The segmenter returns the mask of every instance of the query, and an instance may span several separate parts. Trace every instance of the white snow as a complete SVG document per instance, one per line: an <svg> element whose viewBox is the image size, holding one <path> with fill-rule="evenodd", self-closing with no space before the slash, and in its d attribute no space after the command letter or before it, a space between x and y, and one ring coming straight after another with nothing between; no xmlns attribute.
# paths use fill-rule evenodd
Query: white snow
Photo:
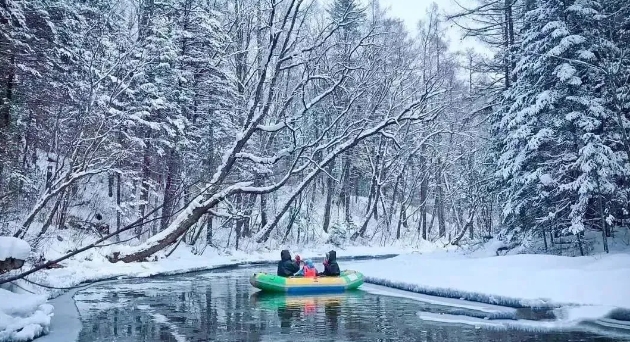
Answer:
<svg viewBox="0 0 630 342"><path fill-rule="evenodd" d="M96 249L84 252L81 258L71 259L61 262L62 268L41 271L31 280L57 287L70 287L84 282L102 280L123 277L146 277L161 274L179 274L188 272L208 270L220 267L255 262L274 262L280 259L280 249L267 252L256 253L240 251L221 254L212 249L201 255L193 255L188 246L180 246L170 257L151 262L123 263L124 262L110 263L104 256L110 254L106 249L100 250ZM411 252L413 249L403 249L395 247L349 247L345 249L338 248L328 245L323 245L319 248L301 249L286 248L291 251L292 256L299 255L303 258L324 257L325 253L331 249L336 249L338 257L373 256Z"/></svg>
<svg viewBox="0 0 630 342"><path fill-rule="evenodd" d="M26 260L30 253L31 249L28 243L24 240L8 236L0 236L0 261L7 260L5 259L12 258L22 260Z"/></svg>
<svg viewBox="0 0 630 342"><path fill-rule="evenodd" d="M567 309L565 316L572 320L591 319L604 316L614 307L630 308L630 289L627 285L630 278L630 254L617 254L582 257L567 257L548 255L515 255L495 257L482 256L476 257L454 253L440 252L424 255L412 254L399 256L391 259L371 261L357 265L357 270L364 273L367 282L420 293L514 307L560 307L566 305L589 305L589 307Z"/></svg>
<svg viewBox="0 0 630 342"><path fill-rule="evenodd" d="M615 307L609 306L595 306L587 305L585 306L575 306L565 307L559 308L554 310L554 314L560 319L564 321L574 322L578 322L586 320L596 320L606 316L615 309Z"/></svg>
<svg viewBox="0 0 630 342"><path fill-rule="evenodd" d="M195 271L209 270L221 267L256 262L274 262L279 260L279 250L261 253L236 252L221 254L213 250L199 256L193 255L188 247L182 246L169 257L156 262L126 263L119 262L112 265L105 257L109 251L95 249L82 254L80 258L71 259L61 262L64 268L42 270L28 279L54 287L70 287L86 282L91 282L108 279L118 279L130 277L147 277L160 274L178 274ZM23 335L31 338L48 332L50 326L50 334L38 339L45 342L74 341L81 329L79 314L73 299L77 290L70 291L53 300L57 316L52 315L53 305L46 304L46 294L50 297L59 294L61 289L38 296L16 294L5 290L0 289L0 338L0 342L7 340L25 341L29 338L19 339ZM323 257L328 250L335 248L339 257L374 256L409 252L413 250L394 247L350 247L345 249L337 248L327 245L323 245L318 248L304 249L293 249L287 246L293 256L299 255L305 258ZM18 334L14 332L27 324L29 326ZM173 336L182 341L183 337L172 331ZM87 292L78 296L90 296L90 291Z"/></svg>
<svg viewBox="0 0 630 342"><path fill-rule="evenodd" d="M14 293L4 289L0 289L0 341L29 341L43 334L48 333L51 320L53 307L49 304L46 304L46 297L41 295L23 294Z"/></svg>

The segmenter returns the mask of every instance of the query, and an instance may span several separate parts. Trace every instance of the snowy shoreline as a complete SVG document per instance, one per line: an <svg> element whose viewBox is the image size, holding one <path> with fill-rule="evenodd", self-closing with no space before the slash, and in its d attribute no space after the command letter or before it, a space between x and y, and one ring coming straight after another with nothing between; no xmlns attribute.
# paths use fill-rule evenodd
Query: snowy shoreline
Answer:
<svg viewBox="0 0 630 342"><path fill-rule="evenodd" d="M31 288L28 290L39 290L40 294L14 293L1 289L3 295L9 295L27 299L34 303L27 316L24 312L20 312L14 317L8 314L0 319L0 341L28 341L32 340L54 342L76 340L81 329L80 317L73 298L75 293L93 285L109 281L179 275L245 266L268 265L275 264L279 258L279 251L250 254L241 251L233 255L220 255L214 252L198 256L193 255L184 247L170 257L152 262L143 262L126 264L121 262L113 264L101 258L91 261L69 259L62 263L65 267L48 270L43 270L30 279L40 284L61 289L48 289L40 287ZM356 260L393 257L402 252L411 252L395 248L350 247L346 249L337 248L338 252L343 253L339 260ZM292 251L292 255L299 255L304 259L322 259L325 252L329 250L330 246L321 249ZM38 318L36 326L32 325L30 316ZM31 324L29 330L18 331ZM5 310L10 313L16 310Z"/></svg>
<svg viewBox="0 0 630 342"><path fill-rule="evenodd" d="M565 319L571 321L594 320L608 316L615 311L630 312L630 290L627 286L630 276L630 254L613 254L582 257L567 257L548 255L528 254L501 256L481 256L463 255L459 253L437 252L429 254L414 254L402 255L386 260L369 261L357 266L357 270L364 274L366 283L427 295L458 299L487 304L516 308L548 309L556 312Z"/></svg>
<svg viewBox="0 0 630 342"><path fill-rule="evenodd" d="M557 311L564 322L594 321L607 316L614 310L630 311L630 290L622 286L630 277L630 254L614 254L585 257L567 257L532 254L510 255L502 257L442 251L428 251L424 255L417 249L350 247L346 249L337 248L341 261L373 259L352 266L357 270L365 274L367 283L414 293L512 308L539 308ZM107 281L165 276L232 268L242 266L270 265L277 262L279 251L256 253L235 252L225 256L213 250L199 256L192 255L186 248L181 248L170 257L156 261L125 264L121 262L112 264L94 252L80 259L70 259L63 263L64 268L45 270L30 279L48 286L76 288L72 290L46 290L39 288L54 303L55 313L50 324L50 333L37 339L51 342L66 341L69 336L77 337L81 329L80 318L73 299L74 293L95 284ZM320 259L331 246L323 246L317 249L292 250L292 256L298 254L304 259ZM70 329L59 322L65 319L75 320L74 329ZM57 335L63 331L62 340ZM47 331L49 327L45 326L42 331Z"/></svg>

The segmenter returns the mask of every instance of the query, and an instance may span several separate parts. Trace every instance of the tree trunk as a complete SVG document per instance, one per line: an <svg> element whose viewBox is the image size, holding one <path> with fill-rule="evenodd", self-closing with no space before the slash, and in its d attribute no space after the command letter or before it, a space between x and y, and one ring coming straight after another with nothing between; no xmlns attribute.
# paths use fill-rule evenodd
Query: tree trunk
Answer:
<svg viewBox="0 0 630 342"><path fill-rule="evenodd" d="M114 179L114 174L110 173L108 176L108 197L113 197Z"/></svg>
<svg viewBox="0 0 630 342"><path fill-rule="evenodd" d="M206 245L212 245L213 233L213 219L212 215L207 215L206 234Z"/></svg>
<svg viewBox="0 0 630 342"><path fill-rule="evenodd" d="M469 233L469 237L472 241L474 238L474 227L473 220L470 221ZM474 212L473 210L472 216L474 216Z"/></svg>
<svg viewBox="0 0 630 342"><path fill-rule="evenodd" d="M135 253L130 254L118 259L116 251L109 261L115 262L120 261L127 262L125 263L144 260L155 253L172 244L192 226L199 220L202 215L206 213L207 209L203 207L196 207L178 226L176 229L152 245Z"/></svg>
<svg viewBox="0 0 630 342"><path fill-rule="evenodd" d="M376 210L378 206L378 198L377 196L372 204L371 210L367 213L363 222L359 230L354 233L351 237L351 240L356 240L359 236L363 237L367 229L370 218L371 219L372 215L372 211ZM378 193L380 193L380 186L377 186L376 192L378 197Z"/></svg>
<svg viewBox="0 0 630 342"><path fill-rule="evenodd" d="M56 200L54 205L42 227L41 231L38 234L36 240L39 240L47 231L52 223L53 219L57 212L61 203L63 202L65 195L64 197L65 192L63 190L59 195L58 199Z"/></svg>
<svg viewBox="0 0 630 342"><path fill-rule="evenodd" d="M0 132L4 135L8 136L8 129L10 125L11 119L11 104L13 96L13 90L15 78L15 56L12 54L10 58L9 67L9 71L6 78L6 91L2 103L0 107ZM4 143L0 145L7 146ZM1 136L0 137L5 138Z"/></svg>
<svg viewBox="0 0 630 342"><path fill-rule="evenodd" d="M438 221L439 231L439 237L444 237L446 234L446 229L444 213L444 206L443 195L442 184L441 165L438 168L438 174L436 178L437 182L436 191L436 201Z"/></svg>
<svg viewBox="0 0 630 342"><path fill-rule="evenodd" d="M244 222L242 217L238 217L232 222L234 222L233 226L236 233L236 247L238 250L238 241L241 236L243 230L243 226ZM239 215L243 214L242 210L244 206L243 203L243 196L241 193L237 193L239 194L236 194L234 202L235 202L235 206L239 211Z"/></svg>
<svg viewBox="0 0 630 342"><path fill-rule="evenodd" d="M472 211L469 219L465 225L464 226L460 233L456 238L451 244L454 245L458 245L460 241L463 237L464 236L466 231L472 231L473 227L474 217L475 212L473 211ZM472 240L472 235L471 238Z"/></svg>
<svg viewBox="0 0 630 342"><path fill-rule="evenodd" d="M428 237L431 233L432 228L434 224L435 216L436 218L436 211L437 207L434 202L431 220L428 226L427 231L427 233Z"/></svg>
<svg viewBox="0 0 630 342"><path fill-rule="evenodd" d="M330 163L326 169L327 173L326 178L326 201L324 211L324 217L323 228L324 232L328 233L330 222L331 209L334 192L334 181L332 177L333 163Z"/></svg>
<svg viewBox="0 0 630 342"><path fill-rule="evenodd" d="M116 175L117 181L116 202L116 229L117 231L121 229L121 206L120 208L121 202L121 173L117 171L117 177ZM116 242L120 242L120 236L116 234L115 238Z"/></svg>
<svg viewBox="0 0 630 342"><path fill-rule="evenodd" d="M141 191L140 198L139 213L140 217L144 217L146 209L148 202L149 186L150 168L150 157L149 144L145 138L145 146L143 154L142 171ZM139 237L143 231L144 225L142 222L135 230L135 234Z"/></svg>
<svg viewBox="0 0 630 342"><path fill-rule="evenodd" d="M255 195L245 195L243 203L243 213L245 217L241 218L242 222L242 237L251 237L250 219L252 212L255 199Z"/></svg>
<svg viewBox="0 0 630 342"><path fill-rule="evenodd" d="M351 223L350 206L350 196L349 192L350 178L350 159L348 155L344 154L341 173L342 177L342 181L340 195L340 201L344 208L344 219L346 223Z"/></svg>
<svg viewBox="0 0 630 342"><path fill-rule="evenodd" d="M291 215L288 222L287 226L282 242L285 243L291 231L299 212L299 208L297 208L297 205L294 205ZM299 241L299 237L298 235L298 239ZM299 230L298 233L299 235Z"/></svg>
<svg viewBox="0 0 630 342"><path fill-rule="evenodd" d="M599 205L602 229L602 239L604 251L609 254L609 249L607 235L607 225L606 221L604 208L602 196L600 194L599 199Z"/></svg>
<svg viewBox="0 0 630 342"><path fill-rule="evenodd" d="M397 177L394 186L392 196L390 203L389 210L387 214L388 215L387 222L387 227L389 231L393 217L394 209L394 207L397 195L399 182L402 176L402 171Z"/></svg>
<svg viewBox="0 0 630 342"><path fill-rule="evenodd" d="M165 230L170 221L176 201L175 199L178 185L178 181L179 162L176 151L172 147L167 163L167 171L164 192L163 196L162 215L160 222L160 231Z"/></svg>
<svg viewBox="0 0 630 342"><path fill-rule="evenodd" d="M267 217L266 209L267 203L267 197L265 194L261 194L260 197L260 211L261 223L261 227L265 226L266 225L268 220Z"/></svg>
<svg viewBox="0 0 630 342"><path fill-rule="evenodd" d="M401 227L403 219L405 214L404 206L401 202L400 208L399 217L397 225L396 235L396 239L399 240L401 235Z"/></svg>
<svg viewBox="0 0 630 342"><path fill-rule="evenodd" d="M423 178L421 183L420 192L420 201L421 205L420 210L420 217L419 228L421 225L422 234L422 238L427 241L427 204L428 182L428 178L426 172L427 168L426 167L426 158L422 157L423 166L422 167L423 172L422 175Z"/></svg>

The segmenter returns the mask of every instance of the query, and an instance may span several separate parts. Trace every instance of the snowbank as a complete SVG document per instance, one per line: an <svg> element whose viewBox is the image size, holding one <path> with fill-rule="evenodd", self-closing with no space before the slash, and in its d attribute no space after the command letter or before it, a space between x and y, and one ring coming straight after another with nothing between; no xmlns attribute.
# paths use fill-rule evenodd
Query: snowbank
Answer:
<svg viewBox="0 0 630 342"><path fill-rule="evenodd" d="M209 250L202 255L194 255L187 246L181 246L168 258L152 262L126 263L111 263L104 257L109 252L105 249L94 249L62 262L63 268L43 270L32 275L29 280L49 286L64 288L103 280L178 274L197 271L202 271L245 264L270 263L279 260L280 250L260 253L232 252L220 253L215 250ZM4 290L0 294L0 341L25 341L46 333L51 333L43 338L47 341L60 341L70 335L77 336L80 329L80 323L71 296L55 303L56 308L60 303L62 311L60 316L52 318L52 329L50 329L53 306L45 303L47 298L55 297L65 291L29 287L33 290L41 291L41 296L20 295ZM393 255L403 252L413 252L395 247L350 247L342 249L329 246L322 246L318 248L291 250L293 256L298 254L303 258L323 258L326 252L332 248L336 249L340 259ZM74 324L71 330L66 328L70 323ZM16 332L23 327L22 331Z"/></svg>
<svg viewBox="0 0 630 342"><path fill-rule="evenodd" d="M0 341L29 341L43 334L47 333L51 322L52 312L53 308L51 304L46 304L47 298L41 295L21 294L14 293L0 288Z"/></svg>
<svg viewBox="0 0 630 342"><path fill-rule="evenodd" d="M0 262L9 258L22 260L26 260L30 253L31 249L29 245L26 241L17 238L6 236L0 236Z"/></svg>
<svg viewBox="0 0 630 342"><path fill-rule="evenodd" d="M567 257L547 255L516 255L496 257L474 257L445 252L423 255L404 255L385 260L379 260L363 263L356 268L366 275L366 282L420 293L514 307L547 307L551 308L574 304L597 306L601 308L570 311L571 318L576 320L581 313L591 319L593 315L602 316L615 307L630 308L630 288L628 284L630 277L630 255L626 254L601 255L593 257Z"/></svg>
<svg viewBox="0 0 630 342"><path fill-rule="evenodd" d="M122 262L110 263L105 257L108 251L96 249L86 252L78 258L73 258L60 263L64 267L39 272L29 279L49 286L60 287L69 287L84 283L108 279L132 277L148 277L158 275L168 275L207 270L244 264L259 263L271 263L279 260L280 250L256 253L249 253L238 251L226 253L220 253L214 250L209 250L202 255L193 255L187 246L180 246L170 257L151 262L126 263ZM345 249L336 248L338 257L342 258L371 257L413 252L410 250L402 250L398 248L349 247ZM292 256L299 254L302 259L311 258L324 258L325 252L335 247L323 246L318 249L304 249L291 251ZM51 297L60 292L50 293Z"/></svg>

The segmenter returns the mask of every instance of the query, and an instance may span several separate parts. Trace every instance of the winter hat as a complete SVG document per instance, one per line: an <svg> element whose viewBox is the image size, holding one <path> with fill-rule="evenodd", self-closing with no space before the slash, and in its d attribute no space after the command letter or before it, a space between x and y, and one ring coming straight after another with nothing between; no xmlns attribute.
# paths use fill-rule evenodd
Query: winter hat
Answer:
<svg viewBox="0 0 630 342"><path fill-rule="evenodd" d="M313 263L310 259L306 259L305 262L306 265L311 268L314 268L314 264Z"/></svg>

